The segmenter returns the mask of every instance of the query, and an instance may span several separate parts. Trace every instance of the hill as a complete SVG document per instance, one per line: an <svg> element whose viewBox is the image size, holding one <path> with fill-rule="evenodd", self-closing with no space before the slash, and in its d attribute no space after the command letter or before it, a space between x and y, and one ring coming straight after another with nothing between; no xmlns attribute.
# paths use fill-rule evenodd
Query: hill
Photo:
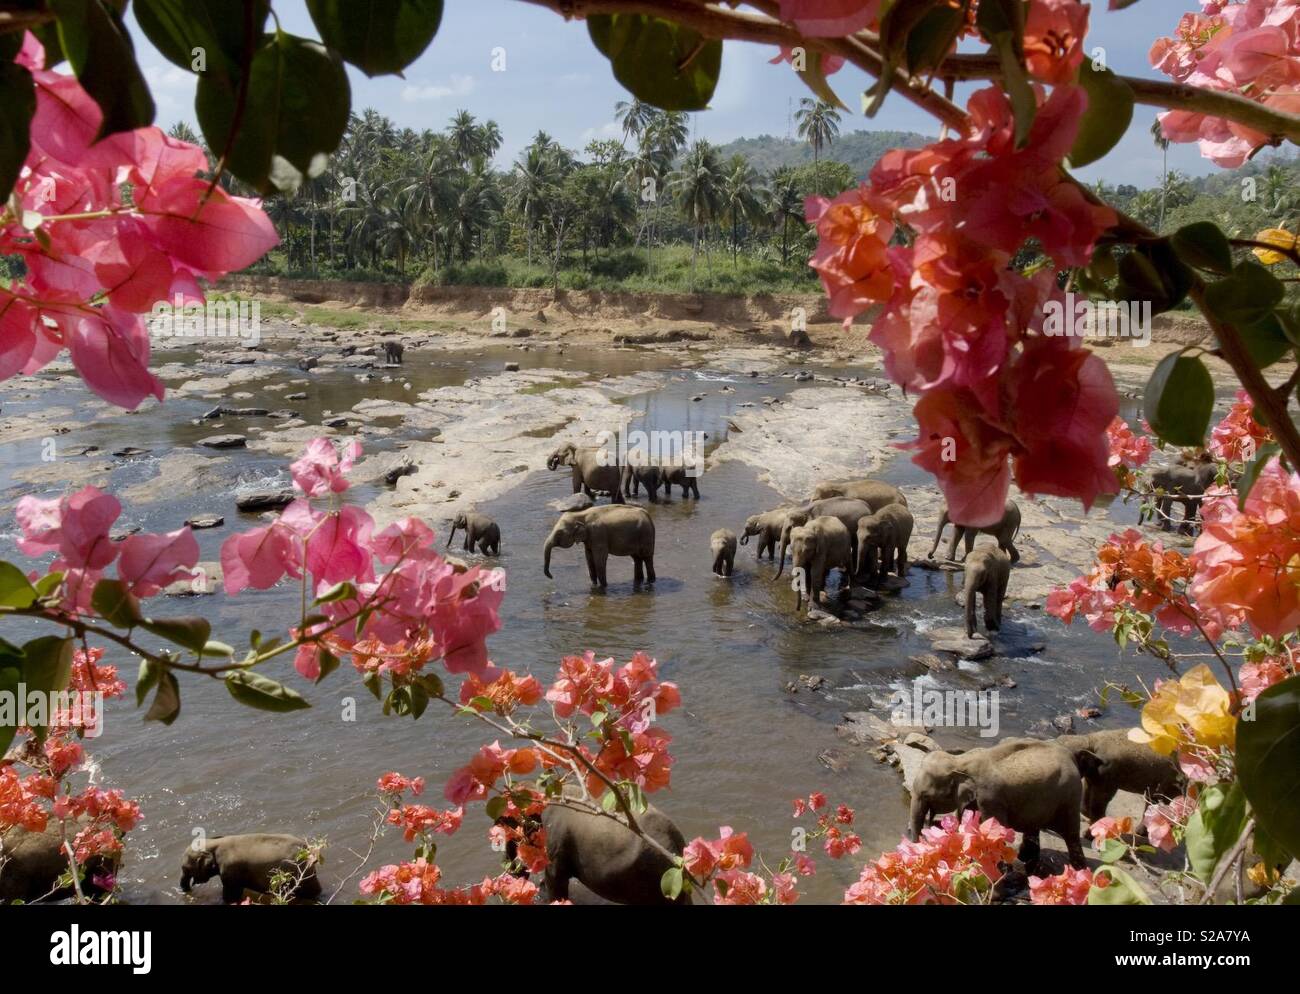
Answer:
<svg viewBox="0 0 1300 994"><path fill-rule="evenodd" d="M857 131L841 134L823 154L823 158L848 164L858 178L864 178L881 155L892 147L920 147L932 139L914 132L900 131ZM721 146L720 151L725 158L737 153L744 154L758 171L766 173L785 166L793 167L813 163L812 149L806 142L765 135L755 137L738 139Z"/></svg>

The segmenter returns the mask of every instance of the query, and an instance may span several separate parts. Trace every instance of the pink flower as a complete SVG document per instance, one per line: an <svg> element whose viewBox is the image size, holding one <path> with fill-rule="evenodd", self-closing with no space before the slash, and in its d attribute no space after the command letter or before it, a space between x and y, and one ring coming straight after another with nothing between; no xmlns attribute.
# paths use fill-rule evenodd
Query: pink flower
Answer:
<svg viewBox="0 0 1300 994"><path fill-rule="evenodd" d="M1184 825L1196 807L1196 801L1190 797L1184 796L1175 799L1167 804L1150 804L1144 814L1143 820L1150 842L1163 851L1172 851L1177 843L1174 833L1175 827Z"/></svg>
<svg viewBox="0 0 1300 994"><path fill-rule="evenodd" d="M844 318L847 327L853 317L876 303L889 301L894 285L894 277L886 249L895 229L888 204L876 196L865 183L830 200L823 197L809 197L805 203L806 219L816 227L820 241L808 265L817 270L829 299L829 310L832 315Z"/></svg>
<svg viewBox="0 0 1300 994"><path fill-rule="evenodd" d="M190 528L186 527L166 534L137 534L127 537L122 543L118 563L118 576L127 583L132 594L144 598L155 596L165 587L174 582L193 579L193 575L188 568L198 563L199 548Z"/></svg>
<svg viewBox="0 0 1300 994"><path fill-rule="evenodd" d="M220 560L222 565L224 587L227 594L235 594L249 587L260 590L270 588L287 574L296 577L301 576L291 531L276 522L267 526L230 536L222 544Z"/></svg>
<svg viewBox="0 0 1300 994"><path fill-rule="evenodd" d="M1066 868L1062 873L1046 878L1031 876L1029 880L1032 903L1036 905L1082 905L1087 903L1088 895L1093 886L1107 886L1107 881L1104 877L1094 878L1092 870Z"/></svg>
<svg viewBox="0 0 1300 994"><path fill-rule="evenodd" d="M851 34L875 24L883 0L780 0L779 15L782 20L793 23L800 32L808 37L833 37Z"/></svg>
<svg viewBox="0 0 1300 994"><path fill-rule="evenodd" d="M345 475L350 470L361 453L361 444L354 440L344 447L341 455L328 437L318 437L309 442L303 456L291 464L290 470L295 486L309 498L324 496L331 493L341 493L347 490L349 485Z"/></svg>

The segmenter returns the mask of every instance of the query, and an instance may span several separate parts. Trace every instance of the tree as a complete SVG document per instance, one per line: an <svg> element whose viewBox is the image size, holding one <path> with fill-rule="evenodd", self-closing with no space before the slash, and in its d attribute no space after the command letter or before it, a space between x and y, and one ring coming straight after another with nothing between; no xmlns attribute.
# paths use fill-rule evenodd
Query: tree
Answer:
<svg viewBox="0 0 1300 994"><path fill-rule="evenodd" d="M737 258L740 222L758 220L764 214L760 194L760 182L756 172L743 155L735 154L726 164L722 186L721 205L730 220L732 237L733 267L737 266Z"/></svg>
<svg viewBox="0 0 1300 994"><path fill-rule="evenodd" d="M766 205L768 216L776 224L780 225L782 233L781 246L781 254L782 266L788 266L789 223L792 219L801 224L804 220L803 198L800 192L794 170L785 168L775 172L767 192Z"/></svg>
<svg viewBox="0 0 1300 994"><path fill-rule="evenodd" d="M1152 124L1150 130L1154 143L1162 152L1161 192L1160 211L1156 231L1163 231L1166 209L1166 195L1168 187L1167 151L1170 143L1164 136L1160 121L1156 119Z"/></svg>
<svg viewBox="0 0 1300 994"><path fill-rule="evenodd" d="M693 284L700 240L706 226L716 220L722 208L723 172L715 147L705 140L700 140L690 147L680 167L673 175L669 185L675 192L680 210L694 229L692 260L692 280Z"/></svg>
<svg viewBox="0 0 1300 994"><path fill-rule="evenodd" d="M834 106L824 101L810 98L801 98L800 108L795 114L798 135L810 145L813 151L815 170L819 160L821 151L832 144L839 134L840 114Z"/></svg>

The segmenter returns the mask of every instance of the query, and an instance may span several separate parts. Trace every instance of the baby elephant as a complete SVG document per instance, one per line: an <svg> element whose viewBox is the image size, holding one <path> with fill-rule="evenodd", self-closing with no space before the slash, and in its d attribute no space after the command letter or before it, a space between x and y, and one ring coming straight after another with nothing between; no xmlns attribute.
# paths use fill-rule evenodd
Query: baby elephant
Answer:
<svg viewBox="0 0 1300 994"><path fill-rule="evenodd" d="M982 546L967 557L965 564L964 592L966 629L968 637L973 637L976 630L975 597L978 593L983 599L985 627L989 634L998 631L1001 627L1003 601L1005 597L1010 573L1011 561L1006 553L990 546Z"/></svg>
<svg viewBox="0 0 1300 994"><path fill-rule="evenodd" d="M242 900L245 890L271 894L273 887L273 876L281 870L298 882L286 896L309 900L317 898L321 892L314 858L309 855L307 841L290 835L257 833L209 838L201 848L188 848L183 864L180 887L183 892L190 892L192 883L203 883L215 876L221 877L223 902L232 903Z"/></svg>
<svg viewBox="0 0 1300 994"><path fill-rule="evenodd" d="M690 894L686 890L673 902L662 893L661 878L674 865L668 858L627 827L623 820L579 810L553 802L543 810L541 820L546 832L546 852L548 860L545 872L547 890L551 901L568 899L570 881L575 879L604 900L626 905L691 904ZM637 817L637 823L644 833L670 852L680 856L686 846L683 835L668 817L652 805Z"/></svg>
<svg viewBox="0 0 1300 994"><path fill-rule="evenodd" d="M751 516L746 521L742 535L739 540L741 545L746 545L751 537L758 536L756 558L761 559L765 550L769 559L775 559L777 546L789 507L785 506L777 509Z"/></svg>
<svg viewBox="0 0 1300 994"><path fill-rule="evenodd" d="M793 582L797 593L796 611L801 610L804 594L808 597L810 607L817 605L830 571L837 568L843 571L842 590L853 573L848 529L840 519L831 514L811 519L807 524L796 527L790 532Z"/></svg>
<svg viewBox="0 0 1300 994"><path fill-rule="evenodd" d="M886 575L893 569L899 578L905 578L907 570L907 548L914 525L914 517L905 505L895 503L883 506L880 510L858 519L856 573L873 577Z"/></svg>
<svg viewBox="0 0 1300 994"><path fill-rule="evenodd" d="M1017 504L1009 500L1005 505L1003 517L993 524L982 527L966 526L953 522L954 533L945 558L951 561L955 559L958 543L964 539L965 545L965 555L969 556L978 534L988 534L996 537L999 548L1008 553L1013 564L1019 560L1019 554L1013 543L1021 524L1021 513ZM933 546L927 558L933 559L941 540L945 528L951 520L946 506L941 515Z"/></svg>
<svg viewBox="0 0 1300 994"><path fill-rule="evenodd" d="M672 487L676 485L681 487L683 499L690 496L697 500L701 498L698 483L699 467L694 464L672 464L660 467L660 476L666 499L671 499Z"/></svg>
<svg viewBox="0 0 1300 994"><path fill-rule="evenodd" d="M1183 777L1173 757L1159 754L1147 744L1130 741L1127 729L1114 729L1079 735L1062 735L1056 740L1073 755L1084 781L1083 812L1090 824L1105 816L1107 807L1119 790L1125 790L1159 800L1169 800L1183 794Z"/></svg>
<svg viewBox="0 0 1300 994"><path fill-rule="evenodd" d="M472 551L476 545L483 555L499 555L500 547L500 527L488 516L474 512L462 512L454 518L447 544L449 548L458 528L464 531L463 551Z"/></svg>
<svg viewBox="0 0 1300 994"><path fill-rule="evenodd" d="M1019 857L1032 870L1040 854L1039 832L1046 828L1058 834L1065 841L1072 867L1079 869L1086 867L1078 830L1082 791L1079 772L1069 751L1053 742L1020 738L1004 740L993 747L972 749L963 753L933 752L926 756L912 784L911 837L915 842L931 818L952 811L977 810L981 818L993 817L1000 823L1024 834Z"/></svg>
<svg viewBox="0 0 1300 994"><path fill-rule="evenodd" d="M31 832L19 826L12 827L0 836L0 903L15 901L33 902L62 900L74 896L74 886L58 887L58 880L70 871L69 860L57 829L52 823L44 832ZM81 867L82 874L81 889L86 896L100 896L112 886L107 883L118 868L118 856L95 855L89 858ZM69 835L70 840L75 834L75 828Z"/></svg>
<svg viewBox="0 0 1300 994"><path fill-rule="evenodd" d="M723 528L715 531L711 537L711 549L713 557L713 571L715 575L730 577L734 570L734 560L737 548L737 537L733 531Z"/></svg>
<svg viewBox="0 0 1300 994"><path fill-rule="evenodd" d="M386 341L384 344L385 357L388 364L401 364L403 360L404 347L400 342L392 341Z"/></svg>
<svg viewBox="0 0 1300 994"><path fill-rule="evenodd" d="M1202 497L1217 478L1217 465L1211 461L1201 461L1189 466L1178 464L1155 470L1151 473L1151 482L1153 489L1162 493L1150 499L1155 508L1146 507L1139 512L1139 525L1149 517L1159 516L1161 530L1169 530L1173 524L1172 510L1175 501L1183 506L1183 517L1179 527L1185 530L1193 528L1199 516Z"/></svg>

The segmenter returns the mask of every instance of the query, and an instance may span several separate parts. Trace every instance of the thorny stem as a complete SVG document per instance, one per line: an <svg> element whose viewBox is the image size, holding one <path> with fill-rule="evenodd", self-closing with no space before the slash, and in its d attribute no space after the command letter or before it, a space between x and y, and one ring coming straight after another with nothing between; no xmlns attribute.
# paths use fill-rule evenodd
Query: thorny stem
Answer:
<svg viewBox="0 0 1300 994"><path fill-rule="evenodd" d="M1221 858L1213 876L1200 903L1205 904L1212 903L1215 895L1223 879L1229 871L1244 855L1245 850L1251 839L1255 828L1255 819L1253 815L1246 824L1233 848Z"/></svg>

